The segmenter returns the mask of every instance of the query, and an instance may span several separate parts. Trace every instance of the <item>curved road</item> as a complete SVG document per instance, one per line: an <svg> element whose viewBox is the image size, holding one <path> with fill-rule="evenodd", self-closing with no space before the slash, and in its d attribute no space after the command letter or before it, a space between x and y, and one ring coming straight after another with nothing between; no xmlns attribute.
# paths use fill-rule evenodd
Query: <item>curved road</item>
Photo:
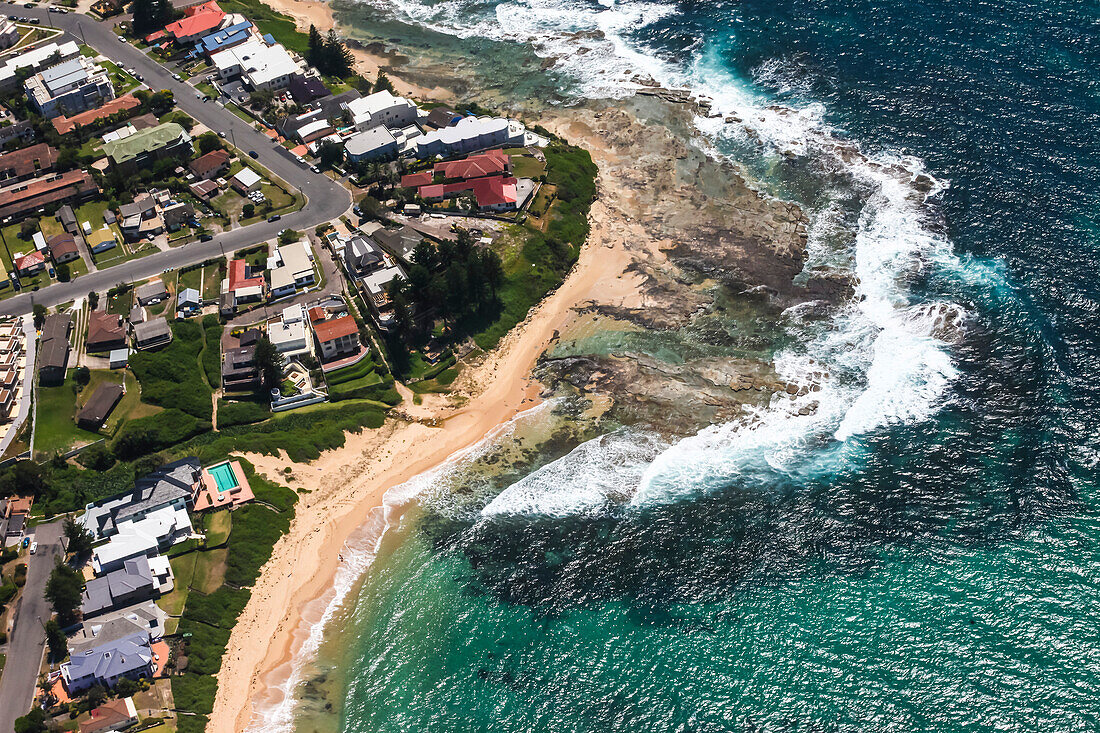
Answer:
<svg viewBox="0 0 1100 733"><path fill-rule="evenodd" d="M199 263L272 238L283 228L306 230L338 218L351 204L350 192L325 176L312 172L285 149L215 102L203 102L196 97L194 87L174 80L171 72L131 44L119 41L111 25L74 12L64 15L47 13L44 8L18 9L16 15L37 18L67 32L75 39L80 39L120 65L138 70L151 90L168 89L174 93L177 107L209 128L232 137L240 151L257 151L259 163L302 193L307 204L299 211L284 215L276 222L263 221L216 235L211 241L192 243L83 275L67 283L57 282L35 292L27 291L0 302L0 315L16 315L30 312L34 304L50 306L70 301L94 291L103 291L118 284L146 279L165 271Z"/></svg>

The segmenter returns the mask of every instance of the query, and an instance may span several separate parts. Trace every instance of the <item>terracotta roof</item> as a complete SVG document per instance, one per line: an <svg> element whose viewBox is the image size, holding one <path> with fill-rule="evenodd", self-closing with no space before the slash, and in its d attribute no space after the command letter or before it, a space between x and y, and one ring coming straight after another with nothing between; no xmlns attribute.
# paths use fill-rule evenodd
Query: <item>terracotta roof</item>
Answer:
<svg viewBox="0 0 1100 733"><path fill-rule="evenodd" d="M16 270L20 272L33 267L45 264L45 257L43 252L35 251L21 257L17 257L13 263Z"/></svg>
<svg viewBox="0 0 1100 733"><path fill-rule="evenodd" d="M84 170L75 170L63 174L35 179L0 192L0 218L25 212L57 201L61 201L79 192L88 190L97 191L98 188L90 175Z"/></svg>
<svg viewBox="0 0 1100 733"><path fill-rule="evenodd" d="M323 343L334 340L338 338L358 333L358 326L351 315L346 315L341 317L314 323L313 327L318 340Z"/></svg>
<svg viewBox="0 0 1100 733"><path fill-rule="evenodd" d="M201 34L209 31L216 30L224 18L225 14L217 4L212 1L188 8L184 11L185 17L164 27L165 32L177 38L185 38Z"/></svg>
<svg viewBox="0 0 1100 733"><path fill-rule="evenodd" d="M140 101L132 94L126 94L107 102L98 108L86 111L70 117L61 116L52 119L52 123L58 133L63 135L69 133L78 125L86 125L97 120L123 111L127 111L140 106Z"/></svg>
<svg viewBox="0 0 1100 733"><path fill-rule="evenodd" d="M87 341L88 345L107 343L124 340L125 336L125 331L119 316L100 311L94 311L89 314L88 323L88 336Z"/></svg>
<svg viewBox="0 0 1100 733"><path fill-rule="evenodd" d="M203 177L207 177L213 172L229 164L230 156L228 152L224 150L214 150L198 158L190 163L188 167L196 176Z"/></svg>
<svg viewBox="0 0 1100 733"><path fill-rule="evenodd" d="M61 255L73 253L78 253L79 251L73 236L69 234L57 234L47 240L47 244L50 251L51 255L55 259Z"/></svg>
<svg viewBox="0 0 1100 733"><path fill-rule="evenodd" d="M311 323L315 323L320 321L324 321L327 317L325 310L319 306L311 307L308 312Z"/></svg>
<svg viewBox="0 0 1100 733"><path fill-rule="evenodd" d="M434 184L430 186L424 186L419 189L420 198L429 199L442 198L448 195L469 191L473 193L479 206L485 207L505 203L515 203L519 200L516 188L518 181L513 177L504 177L496 175L448 184Z"/></svg>
<svg viewBox="0 0 1100 733"><path fill-rule="evenodd" d="M245 260L241 259L236 259L231 261L229 265L228 290L232 292L238 289L248 287L258 286L262 287L265 283L263 276L255 277L247 277L247 264Z"/></svg>
<svg viewBox="0 0 1100 733"><path fill-rule="evenodd" d="M0 177L22 177L32 175L39 171L49 171L53 169L56 158L57 150L46 143L39 143L34 145L0 155Z"/></svg>
<svg viewBox="0 0 1100 733"><path fill-rule="evenodd" d="M102 704L89 713L90 718L80 723L79 728L79 733L96 733L103 731L115 730L134 720L137 716L131 713L135 708L130 698L119 698Z"/></svg>
<svg viewBox="0 0 1100 733"><path fill-rule="evenodd" d="M442 173L445 178L457 178L468 179L503 173L507 172L510 165L510 157L499 150L492 150L481 154L472 155L463 160L437 163L434 168L436 173Z"/></svg>
<svg viewBox="0 0 1100 733"><path fill-rule="evenodd" d="M422 198L428 200L443 197L446 191L444 184L433 184L431 185L421 186L417 194Z"/></svg>
<svg viewBox="0 0 1100 733"><path fill-rule="evenodd" d="M432 183L434 177L432 171L422 171L417 173L407 174L401 177L400 186L406 188L411 188L429 185Z"/></svg>

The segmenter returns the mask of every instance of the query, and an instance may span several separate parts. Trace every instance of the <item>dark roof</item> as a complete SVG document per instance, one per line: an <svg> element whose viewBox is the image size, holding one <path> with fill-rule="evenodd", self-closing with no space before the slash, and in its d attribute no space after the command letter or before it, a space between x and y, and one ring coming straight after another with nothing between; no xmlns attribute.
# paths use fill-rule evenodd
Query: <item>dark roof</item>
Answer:
<svg viewBox="0 0 1100 733"><path fill-rule="evenodd" d="M424 239L423 235L407 225L396 229L382 229L375 231L372 235L376 241L393 254L399 256L407 261L418 244Z"/></svg>
<svg viewBox="0 0 1100 733"><path fill-rule="evenodd" d="M53 169L57 154L57 150L46 143L40 143L6 153L0 155L0 178L18 178L32 175L39 171L49 171Z"/></svg>
<svg viewBox="0 0 1100 733"><path fill-rule="evenodd" d="M56 259L61 255L79 252L74 238L71 234L63 233L51 237L46 241L52 257Z"/></svg>
<svg viewBox="0 0 1100 733"><path fill-rule="evenodd" d="M88 617L114 609L117 598L124 598L136 591L153 588L154 582L148 559L145 555L125 560L123 567L102 576L86 581L81 608L83 615ZM99 643L106 643L109 639L101 639Z"/></svg>
<svg viewBox="0 0 1100 733"><path fill-rule="evenodd" d="M138 287L136 293L139 301L151 298L162 297L167 297L168 292L166 286L159 278L150 282L144 283Z"/></svg>
<svg viewBox="0 0 1100 733"><path fill-rule="evenodd" d="M114 514L115 521L140 513L148 509L166 505L179 498L190 496L192 488L201 470L201 465L197 458L189 457L169 464L141 478L137 482L129 504L118 509Z"/></svg>
<svg viewBox="0 0 1100 733"><path fill-rule="evenodd" d="M305 104L329 95L330 91L319 78L310 76L308 77L300 74L296 74L290 78L289 87L289 91L291 95L298 104Z"/></svg>
<svg viewBox="0 0 1100 733"><path fill-rule="evenodd" d="M64 227L68 227L76 224L77 222L75 214L70 204L65 204L58 209L57 217Z"/></svg>
<svg viewBox="0 0 1100 733"><path fill-rule="evenodd" d="M96 430L101 426L120 399L124 392L122 385L114 383L106 382L99 385L77 415L77 424L83 426L93 426Z"/></svg>
<svg viewBox="0 0 1100 733"><path fill-rule="evenodd" d="M39 361L40 368L66 368L69 349L68 335L72 322L69 314L49 314L43 324L41 339Z"/></svg>
<svg viewBox="0 0 1100 733"><path fill-rule="evenodd" d="M86 343L90 346L120 342L125 339L125 331L119 316L100 311L89 312L88 323L88 334Z"/></svg>
<svg viewBox="0 0 1100 733"><path fill-rule="evenodd" d="M159 340L170 340L172 333L167 321L164 317L158 317L150 320L146 322L134 325L134 335L138 344L161 341Z"/></svg>
<svg viewBox="0 0 1100 733"><path fill-rule="evenodd" d="M438 107L430 111L426 119L426 124L432 127L438 128L442 128L450 126L461 116L453 110L447 107Z"/></svg>
<svg viewBox="0 0 1100 733"><path fill-rule="evenodd" d="M136 128L138 131L155 127L160 124L160 123L157 117L151 113L148 113L131 118L128 123Z"/></svg>
<svg viewBox="0 0 1100 733"><path fill-rule="evenodd" d="M99 191L98 187L91 175L83 170L75 170L58 175L36 178L0 192L0 218L15 215L57 202L62 201L81 193Z"/></svg>
<svg viewBox="0 0 1100 733"><path fill-rule="evenodd" d="M148 212L155 211L156 203L153 197L147 193L142 193L135 197L132 203L121 205L119 209L120 215L125 218L136 215L143 215Z"/></svg>
<svg viewBox="0 0 1100 733"><path fill-rule="evenodd" d="M258 342L262 334L258 329L252 328L241 334L239 341L241 347L249 346Z"/></svg>
<svg viewBox="0 0 1100 733"><path fill-rule="evenodd" d="M256 368L254 362L255 346L246 346L225 350L222 371L223 378L230 379L250 376L256 374Z"/></svg>
<svg viewBox="0 0 1100 733"><path fill-rule="evenodd" d="M338 118L342 116L343 112L341 105L355 100L361 98L361 94L356 89L352 89L337 95L323 98L317 101L318 106L323 110L326 117L333 118Z"/></svg>

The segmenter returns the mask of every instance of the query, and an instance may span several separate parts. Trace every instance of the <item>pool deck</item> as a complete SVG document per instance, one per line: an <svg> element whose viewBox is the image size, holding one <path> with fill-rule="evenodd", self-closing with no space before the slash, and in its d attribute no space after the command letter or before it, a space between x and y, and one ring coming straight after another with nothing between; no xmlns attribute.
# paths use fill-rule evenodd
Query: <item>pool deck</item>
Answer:
<svg viewBox="0 0 1100 733"><path fill-rule="evenodd" d="M232 460L225 463L231 468L238 485L236 488L223 492L219 491L216 480L210 472L210 468L216 467L205 468L202 472L199 485L194 496L194 511L214 510L228 507L232 508L253 500L254 496L239 461Z"/></svg>

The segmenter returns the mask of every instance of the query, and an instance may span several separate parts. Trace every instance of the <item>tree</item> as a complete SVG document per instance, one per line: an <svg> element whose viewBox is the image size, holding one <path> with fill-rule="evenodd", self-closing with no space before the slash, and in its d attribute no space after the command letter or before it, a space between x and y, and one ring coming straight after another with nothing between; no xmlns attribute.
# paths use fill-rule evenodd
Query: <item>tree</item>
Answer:
<svg viewBox="0 0 1100 733"><path fill-rule="evenodd" d="M89 309L95 310L98 308L99 300L99 293L91 290L88 294Z"/></svg>
<svg viewBox="0 0 1100 733"><path fill-rule="evenodd" d="M23 220L20 225L19 235L20 239L29 240L38 229L37 220L33 218Z"/></svg>
<svg viewBox="0 0 1100 733"><path fill-rule="evenodd" d="M46 481L48 473L48 468L31 460L24 460L16 463L0 476L0 496L10 496L14 494L24 494L29 493L36 498L43 494L48 487Z"/></svg>
<svg viewBox="0 0 1100 733"><path fill-rule="evenodd" d="M136 681L129 678L123 677L117 681L114 687L114 693L120 698L130 697L143 689L141 684Z"/></svg>
<svg viewBox="0 0 1100 733"><path fill-rule="evenodd" d="M380 70L377 78L372 88L372 92L387 91L394 94L394 88L392 83L384 72Z"/></svg>
<svg viewBox="0 0 1100 733"><path fill-rule="evenodd" d="M331 168L340 164L343 159L343 149L341 145L335 142L326 140L321 145L318 154L321 166L327 168Z"/></svg>
<svg viewBox="0 0 1100 733"><path fill-rule="evenodd" d="M246 202L242 208L242 216L247 219L252 217L255 213L255 205L251 202Z"/></svg>
<svg viewBox="0 0 1100 733"><path fill-rule="evenodd" d="M306 59L309 64L314 67L320 69L323 64L324 42L323 37L315 25L311 24L309 30L308 35Z"/></svg>
<svg viewBox="0 0 1100 733"><path fill-rule="evenodd" d="M64 534L67 540L67 548L69 552L78 557L83 557L90 553L94 542L94 538L90 531L70 516L65 519L63 526Z"/></svg>
<svg viewBox="0 0 1100 733"><path fill-rule="evenodd" d="M28 714L16 719L14 723L14 733L46 733L48 729L45 724L46 716L44 711L36 705Z"/></svg>
<svg viewBox="0 0 1100 733"><path fill-rule="evenodd" d="M61 282L69 282L71 279L71 271L68 263L61 263L56 266L56 270L55 270L58 280Z"/></svg>
<svg viewBox="0 0 1100 733"><path fill-rule="evenodd" d="M58 560L47 582L45 590L45 596L51 603L60 623L65 627L69 626L76 622L77 612L81 605L84 582L80 572Z"/></svg>
<svg viewBox="0 0 1100 733"><path fill-rule="evenodd" d="M267 337L263 336L257 342L254 357L254 362L259 372L261 387L268 391L281 383L282 375L281 356Z"/></svg>
<svg viewBox="0 0 1100 733"><path fill-rule="evenodd" d="M66 636L56 619L51 618L45 625L45 629L50 658L52 662L57 662L63 659L68 653Z"/></svg>
<svg viewBox="0 0 1100 733"><path fill-rule="evenodd" d="M45 319L48 313L46 307L41 304L34 304L32 311L33 313L33 320L35 328L39 330L42 328Z"/></svg>
<svg viewBox="0 0 1100 733"><path fill-rule="evenodd" d="M89 447L80 453L77 460L84 466L89 469L102 472L108 470L115 462L115 458L105 443L97 443Z"/></svg>
<svg viewBox="0 0 1100 733"><path fill-rule="evenodd" d="M278 235L277 241L280 245L284 245L299 241L301 237L301 234L295 230L287 228L281 231Z"/></svg>
<svg viewBox="0 0 1100 733"><path fill-rule="evenodd" d="M89 385L91 374L87 366L80 366L75 369L73 373L73 380L81 387Z"/></svg>
<svg viewBox="0 0 1100 733"><path fill-rule="evenodd" d="M197 139L197 145L200 154L204 155L217 150L223 149L224 145L220 137L214 132L210 131L199 135Z"/></svg>

